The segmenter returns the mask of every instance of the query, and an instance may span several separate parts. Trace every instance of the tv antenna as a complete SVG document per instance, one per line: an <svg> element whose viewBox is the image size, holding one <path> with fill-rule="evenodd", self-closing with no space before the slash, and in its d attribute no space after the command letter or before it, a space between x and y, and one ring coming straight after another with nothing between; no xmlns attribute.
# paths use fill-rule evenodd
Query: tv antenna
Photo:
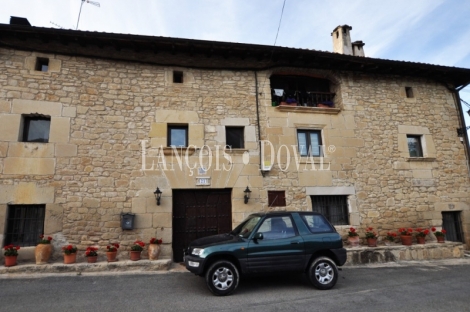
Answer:
<svg viewBox="0 0 470 312"><path fill-rule="evenodd" d="M100 7L100 3L95 1L85 0L81 0L81 4L79 13L76 27L76 30L78 30L78 26L79 24L80 18L82 7L85 2L91 4L95 6Z"/></svg>
<svg viewBox="0 0 470 312"><path fill-rule="evenodd" d="M62 27L62 26L51 21L50 20L50 24L52 24L60 29L64 29L64 27Z"/></svg>

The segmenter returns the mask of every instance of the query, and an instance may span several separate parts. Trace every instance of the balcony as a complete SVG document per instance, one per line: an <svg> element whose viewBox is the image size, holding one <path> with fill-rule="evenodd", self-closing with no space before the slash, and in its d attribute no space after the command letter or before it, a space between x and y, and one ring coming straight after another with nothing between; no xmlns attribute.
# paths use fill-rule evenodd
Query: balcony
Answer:
<svg viewBox="0 0 470 312"><path fill-rule="evenodd" d="M301 91L297 91L278 89L272 89L272 106L278 106L282 105L287 106L317 107L328 108L334 108L334 101L335 93L327 92L317 92Z"/></svg>

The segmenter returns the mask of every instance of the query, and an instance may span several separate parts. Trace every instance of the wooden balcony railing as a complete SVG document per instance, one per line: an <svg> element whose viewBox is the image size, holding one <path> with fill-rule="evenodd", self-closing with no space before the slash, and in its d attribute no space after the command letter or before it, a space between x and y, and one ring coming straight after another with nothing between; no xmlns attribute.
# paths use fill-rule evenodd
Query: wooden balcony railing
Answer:
<svg viewBox="0 0 470 312"><path fill-rule="evenodd" d="M272 89L272 106L286 105L293 106L315 107L319 107L334 108L334 101L335 93L325 92L318 92L298 91L280 90Z"/></svg>

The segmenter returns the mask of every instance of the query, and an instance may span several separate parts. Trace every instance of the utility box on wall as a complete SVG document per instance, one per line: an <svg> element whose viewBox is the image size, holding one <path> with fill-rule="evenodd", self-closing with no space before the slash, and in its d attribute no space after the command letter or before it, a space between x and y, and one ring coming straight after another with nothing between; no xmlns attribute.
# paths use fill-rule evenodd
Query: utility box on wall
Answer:
<svg viewBox="0 0 470 312"><path fill-rule="evenodd" d="M122 213L121 216L121 226L123 230L133 230L134 228L134 226L135 214L131 213Z"/></svg>

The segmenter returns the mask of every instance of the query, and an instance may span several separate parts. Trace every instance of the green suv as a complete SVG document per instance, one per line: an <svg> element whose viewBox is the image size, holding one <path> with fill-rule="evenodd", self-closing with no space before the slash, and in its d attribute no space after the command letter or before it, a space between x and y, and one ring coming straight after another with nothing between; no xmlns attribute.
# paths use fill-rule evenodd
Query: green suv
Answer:
<svg viewBox="0 0 470 312"><path fill-rule="evenodd" d="M184 252L185 267L191 272L200 276L205 276L206 284L214 295L229 295L237 288L241 274L284 272L305 272L312 285L319 289L330 289L336 284L338 277L338 271L337 266L342 266L346 261L347 256L340 236L323 215L313 212L287 212L256 213L251 215L246 219L230 233L201 238L191 242L189 246Z"/></svg>

